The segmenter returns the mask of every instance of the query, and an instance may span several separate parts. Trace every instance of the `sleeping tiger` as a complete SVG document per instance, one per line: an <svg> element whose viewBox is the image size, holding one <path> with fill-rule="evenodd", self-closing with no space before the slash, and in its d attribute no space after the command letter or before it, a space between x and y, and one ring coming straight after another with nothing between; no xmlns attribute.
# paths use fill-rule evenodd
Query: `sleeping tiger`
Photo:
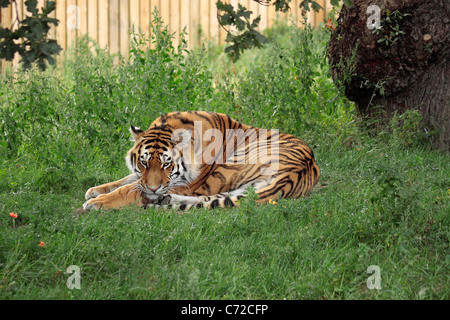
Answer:
<svg viewBox="0 0 450 320"><path fill-rule="evenodd" d="M200 111L196 112L176 112L165 114L154 121L145 132L138 127L130 126L130 131L135 143L125 158L131 174L120 180L91 188L85 194L86 201L83 206L83 210L117 209L134 203L144 207L173 207L178 209L228 207L237 206L249 187L254 188L258 198L257 203L265 203L278 197L291 198L298 198L311 191L319 179L320 171L316 164L312 150L301 140L291 135L272 130L257 128L240 123L225 114Z"/></svg>

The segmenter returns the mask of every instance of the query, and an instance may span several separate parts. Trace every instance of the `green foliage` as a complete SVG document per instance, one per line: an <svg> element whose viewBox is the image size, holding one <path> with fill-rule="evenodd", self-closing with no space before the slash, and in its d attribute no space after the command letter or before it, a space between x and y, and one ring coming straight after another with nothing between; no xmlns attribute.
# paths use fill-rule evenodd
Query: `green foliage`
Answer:
<svg viewBox="0 0 450 320"><path fill-rule="evenodd" d="M252 12L240 4L238 4L237 10L230 4L220 0L216 1L217 12L217 16L220 24L227 33L226 42L230 44L225 48L225 52L235 63L244 51L255 47L260 48L267 42L267 38L257 31L261 16L258 16L251 21L250 18ZM268 0L252 0L261 5L268 6L273 5L276 11L286 12L290 10L290 0L276 0L272 2ZM299 6L302 10L303 14L312 9L317 12L323 8L319 5L317 1L311 0L302 0ZM331 4L336 7L341 5L338 0L332 0ZM344 5L349 6L353 5L352 0L344 0Z"/></svg>
<svg viewBox="0 0 450 320"><path fill-rule="evenodd" d="M390 145L394 148L399 149L406 148L414 146L417 147L430 144L432 132L424 131L423 119L419 111L414 109L410 109L401 114L395 112L391 119L382 129L374 130L385 143Z"/></svg>
<svg viewBox="0 0 450 320"><path fill-rule="evenodd" d="M237 61L244 50L256 47L260 48L265 43L267 43L267 38L265 37L256 30L260 20L260 15L251 22L250 17L252 12L240 4L238 4L238 8L235 12L232 5L219 0L216 4L218 12L219 23L227 32L226 42L233 43L225 49L225 51L233 61ZM226 28L231 26L235 26L237 30L237 34L234 34Z"/></svg>
<svg viewBox="0 0 450 320"><path fill-rule="evenodd" d="M7 8L10 4L10 0L0 0L0 8Z"/></svg>
<svg viewBox="0 0 450 320"><path fill-rule="evenodd" d="M422 116L418 110L411 109L407 111L400 115L396 112L391 120L390 119L389 127L392 132L392 140L395 146L399 147L412 146L416 146L421 144L428 139L426 139L428 135L423 131L422 120Z"/></svg>
<svg viewBox="0 0 450 320"><path fill-rule="evenodd" d="M331 79L326 53L323 49L327 42L329 35L322 31L316 31L307 25L302 28L289 27L287 33L288 42L282 37L274 37L257 58L248 63L243 56L242 64L246 70L236 78L230 70L225 70L222 90L232 96L234 108L228 111L257 125L263 127L277 128L282 131L293 133L306 139L309 132L335 133L347 130L351 131L355 128L351 126L353 107L343 96L333 83ZM287 27L279 25L280 31Z"/></svg>
<svg viewBox="0 0 450 320"><path fill-rule="evenodd" d="M12 61L16 53L20 54L22 66L26 69L30 69L34 61L41 70L47 69L47 62L52 66L55 62L53 55L57 54L63 49L57 44L56 40L48 39L48 33L52 25L58 26L59 20L50 17L50 13L54 11L56 7L55 1L46 1L40 13L37 7L37 0L28 0L24 3L29 14L21 21L18 19L13 23L18 25L15 30L7 28L0 27L0 59L5 59L8 61ZM0 3L0 7L6 7L13 2L16 7L17 5L16 1L9 1L4 0Z"/></svg>
<svg viewBox="0 0 450 320"><path fill-rule="evenodd" d="M381 20L381 24L380 28L375 28L373 32L381 37L377 41L377 43L381 43L388 47L394 45L398 40L401 35L406 33L400 29L401 21L405 18L412 15L408 13L403 13L397 10L391 12L390 10L386 10Z"/></svg>
<svg viewBox="0 0 450 320"><path fill-rule="evenodd" d="M352 7L353 5L353 1L351 0L343 0L343 4L348 7ZM339 6L340 0L332 0L330 1L331 5L335 6Z"/></svg>

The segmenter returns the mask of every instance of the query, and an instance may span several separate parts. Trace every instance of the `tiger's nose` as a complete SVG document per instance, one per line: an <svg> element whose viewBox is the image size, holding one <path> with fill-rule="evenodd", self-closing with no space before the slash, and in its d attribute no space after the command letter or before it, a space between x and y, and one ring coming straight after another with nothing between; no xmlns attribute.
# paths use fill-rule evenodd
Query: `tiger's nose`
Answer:
<svg viewBox="0 0 450 320"><path fill-rule="evenodd" d="M152 187L154 186L148 188L153 192L155 192L159 189L159 185L158 187Z"/></svg>

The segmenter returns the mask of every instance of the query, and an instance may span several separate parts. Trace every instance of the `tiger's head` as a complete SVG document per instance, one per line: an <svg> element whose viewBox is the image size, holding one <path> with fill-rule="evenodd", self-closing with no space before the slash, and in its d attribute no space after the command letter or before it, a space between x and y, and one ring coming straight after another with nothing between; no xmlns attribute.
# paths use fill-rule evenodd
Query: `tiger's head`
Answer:
<svg viewBox="0 0 450 320"><path fill-rule="evenodd" d="M130 131L135 144L128 152L126 158L126 162L131 172L135 173L139 178L138 189L150 200L156 200L159 196L168 194L170 190L176 187L186 186L194 180L198 174L195 169L188 165L183 157L184 148L190 141L190 134L188 129L183 132L178 132L178 136L174 136L172 128L167 125L157 126L144 132L138 127L130 126Z"/></svg>

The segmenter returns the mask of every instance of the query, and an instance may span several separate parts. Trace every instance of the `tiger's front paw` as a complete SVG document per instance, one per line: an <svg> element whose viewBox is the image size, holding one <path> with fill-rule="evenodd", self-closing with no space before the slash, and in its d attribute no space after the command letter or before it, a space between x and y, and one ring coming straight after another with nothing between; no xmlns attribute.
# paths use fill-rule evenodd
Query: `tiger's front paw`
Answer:
<svg viewBox="0 0 450 320"><path fill-rule="evenodd" d="M85 199L87 200L92 199L98 197L101 193L98 191L97 191L95 187L91 187L93 188L88 189L86 193L85 194Z"/></svg>
<svg viewBox="0 0 450 320"><path fill-rule="evenodd" d="M157 200L156 204L163 206L163 205L167 205L171 203L172 197L169 195L160 195Z"/></svg>
<svg viewBox="0 0 450 320"><path fill-rule="evenodd" d="M92 210L99 210L104 204L104 203L101 198L95 198L87 201L83 204L83 209L87 211Z"/></svg>
<svg viewBox="0 0 450 320"><path fill-rule="evenodd" d="M150 201L147 198L143 203L143 208L147 209L148 208L155 208L157 209L166 207L169 205L170 205L172 197L169 195L160 195L156 200Z"/></svg>

